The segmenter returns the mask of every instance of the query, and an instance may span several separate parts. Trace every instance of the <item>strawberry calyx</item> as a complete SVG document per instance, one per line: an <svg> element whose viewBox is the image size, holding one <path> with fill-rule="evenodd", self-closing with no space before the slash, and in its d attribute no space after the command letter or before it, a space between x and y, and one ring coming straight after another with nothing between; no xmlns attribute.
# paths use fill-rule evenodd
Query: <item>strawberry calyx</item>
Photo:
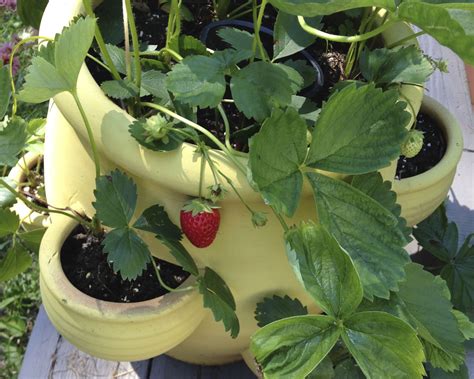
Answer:
<svg viewBox="0 0 474 379"><path fill-rule="evenodd" d="M191 212L193 217L194 216L195 216L202 213L213 213L213 209L217 209L221 207L219 207L208 200L200 198L194 198L185 203L185 204L182 209L182 211L187 212Z"/></svg>

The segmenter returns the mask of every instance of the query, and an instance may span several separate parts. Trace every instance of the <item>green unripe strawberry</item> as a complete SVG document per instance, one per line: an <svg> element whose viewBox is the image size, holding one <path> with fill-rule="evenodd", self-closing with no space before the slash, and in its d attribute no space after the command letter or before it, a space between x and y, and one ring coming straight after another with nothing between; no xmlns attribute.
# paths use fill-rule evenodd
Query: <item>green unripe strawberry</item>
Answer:
<svg viewBox="0 0 474 379"><path fill-rule="evenodd" d="M416 156L421 150L423 146L424 137L423 132L416 130L410 130L408 135L406 139L401 146L401 154L408 158L412 158Z"/></svg>

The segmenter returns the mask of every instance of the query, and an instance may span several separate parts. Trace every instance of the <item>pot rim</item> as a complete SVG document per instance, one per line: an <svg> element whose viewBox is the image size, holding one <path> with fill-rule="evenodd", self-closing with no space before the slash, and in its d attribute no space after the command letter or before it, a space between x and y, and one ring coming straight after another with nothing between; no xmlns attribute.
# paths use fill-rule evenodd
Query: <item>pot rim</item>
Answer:
<svg viewBox="0 0 474 379"><path fill-rule="evenodd" d="M78 81L78 95L93 125L95 139L100 152L115 164L136 176L150 180L170 189L191 196L197 196L200 177L201 157L195 152L197 146L184 142L179 150L163 153L151 151L140 145L128 132L128 127L135 119L124 110L107 98L84 63L81 70ZM84 13L81 0L68 1L60 0L50 0L41 23L40 34L51 37L62 30L76 14ZM219 150L211 149L210 154L221 171L230 178L241 195L251 201L261 201L261 196L250 187L246 175L237 170L232 162ZM54 100L67 120L76 130L84 141L86 139L86 132L82 120L73 100L69 94L63 93L56 96ZM413 33L407 23L397 23L385 31L382 36L388 45ZM403 95L400 99L409 98L414 110L417 111L423 95L423 88L412 86L402 86ZM214 184L212 172L206 164L203 187L207 188ZM228 192L227 200L237 201L238 197L224 180L224 186ZM246 167L248 157L234 157ZM414 116L411 107L407 106L407 110ZM417 44L415 39L405 44ZM306 196L311 196L311 191L305 190ZM328 173L333 176L341 177L341 175ZM102 139L108 142L102 144ZM122 146L116 150L115 146Z"/></svg>
<svg viewBox="0 0 474 379"><path fill-rule="evenodd" d="M144 301L131 303L118 303L96 299L78 290L65 275L61 265L60 254L64 242L79 223L75 220L62 216L55 219L44 235L39 254L40 273L41 285L47 287L49 292L74 311L92 318L110 322L123 322L123 314L132 315L134 319L142 321L156 318L158 314L162 316L175 311L189 303L193 302L200 295L197 288L182 292L171 292L156 298ZM177 288L182 288L193 285L197 280L191 275ZM205 308L201 307L203 316Z"/></svg>
<svg viewBox="0 0 474 379"><path fill-rule="evenodd" d="M25 224L35 228L47 227L50 223L50 215L31 210L24 202L17 198L17 200L10 209L19 215L20 219L22 219ZM35 152L28 152L20 158L18 162L10 171L8 178L14 181L17 185L23 182L26 177L25 171L25 167L32 168L37 164L38 160L43 159L43 155Z"/></svg>
<svg viewBox="0 0 474 379"><path fill-rule="evenodd" d="M395 191L400 195L406 193L418 191L432 186L446 176L450 175L456 167L461 157L463 149L463 140L462 131L459 123L452 113L444 106L432 97L425 94L421 108L421 111L427 113L435 119L440 127L447 141L447 146L446 151L439 163L429 170L421 174L408 178L394 181L393 186Z"/></svg>

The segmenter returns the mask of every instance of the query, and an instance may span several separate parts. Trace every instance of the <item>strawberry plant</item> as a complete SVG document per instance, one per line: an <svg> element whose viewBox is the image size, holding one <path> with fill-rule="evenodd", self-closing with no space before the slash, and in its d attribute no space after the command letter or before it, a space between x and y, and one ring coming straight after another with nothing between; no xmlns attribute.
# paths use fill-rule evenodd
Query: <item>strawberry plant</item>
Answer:
<svg viewBox="0 0 474 379"><path fill-rule="evenodd" d="M251 350L265 378L290 377L423 377L427 362L430 369L455 375L464 373L464 341L473 337L473 327L459 304L459 293L450 298L448 287L455 287L456 275L448 268L443 277L448 283L412 264L404 248L411 236L390 184L377 172L401 156L403 146L413 153L416 146L409 145L413 132L408 131L415 109L403 90L407 86L422 86L435 69L443 65L424 55L417 46L404 43L426 32L470 63L474 63L473 38L470 25L474 20L474 7L471 2L330 0L326 1L268 0L244 2L235 6L229 1L212 2L213 19L230 20L245 16L252 19L253 32L225 26L215 34L225 48L210 49L205 42L183 32L193 16L184 0L159 1L159 8L167 14L166 35L160 46L145 46L140 43L131 0L124 0L123 47L108 42L118 36L100 28L106 17L97 22L90 0L84 0L85 16L78 18L53 39L41 36L33 37L43 43L31 66L19 93L11 81L13 54L9 72L0 71L3 99L14 97L13 115L0 135L0 145L5 145L5 162L18 154L26 140L15 114L17 101L41 103L65 92L70 93L86 130L95 167L95 214L90 219L71 210L49 207L49 211L73 218L92 233L105 234L102 248L115 272L126 280L133 280L151 264L161 285L169 291L188 291L195 288L203 295L203 304L235 339L239 333L238 304L225 280L209 265L195 262L183 241L183 233L195 247L206 248L219 238L219 224L225 217L225 199L230 191L242 202L254 227L264 227L269 220L280 224L289 264L301 284L323 314L308 314L308 309L297 299L270 294L255 306L259 330L251 337ZM139 146L159 154L177 154L184 143L193 144L200 161L199 193L180 210L181 229L172 223L164 206L155 203L136 216L139 193L133 179L120 169L103 175L97 135L78 94L78 77L85 59L92 61L109 75L101 84L102 91L136 118L128 127L128 133ZM297 55L320 39L348 45L340 80L320 106L306 91L319 79L314 66ZM142 235L151 232L186 271L197 278L195 286L183 288L168 288ZM214 154L224 157L260 197L268 212L254 210L231 177L220 168ZM422 31L380 48L380 35L395 24L404 21L417 25ZM324 17L343 12L349 18L355 11L358 24L348 19L338 30L356 35L337 35L324 30ZM305 187L314 195L314 219L294 224ZM264 44L263 24L271 12L276 13L271 34L273 45ZM205 110L224 131L222 135L200 123L198 115ZM458 254L443 252L442 257L465 259L470 248L463 246ZM455 237L451 227L446 226L442 240L453 246ZM16 236L16 221L7 216L5 231ZM7 190L37 208L2 179L0 182ZM108 1L103 4L114 16L121 4ZM204 189L205 170L212 174L213 184ZM243 137L248 153L234 141ZM433 234L420 224L417 234ZM233 124L235 113L243 123L238 128Z"/></svg>

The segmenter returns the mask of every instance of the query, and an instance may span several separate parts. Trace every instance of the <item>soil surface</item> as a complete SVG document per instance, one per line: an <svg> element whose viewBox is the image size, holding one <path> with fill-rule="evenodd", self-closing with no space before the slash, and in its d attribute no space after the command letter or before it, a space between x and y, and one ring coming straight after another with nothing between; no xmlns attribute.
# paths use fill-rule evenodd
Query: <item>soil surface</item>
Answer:
<svg viewBox="0 0 474 379"><path fill-rule="evenodd" d="M396 174L396 179L402 179L412 177L423 173L429 170L440 162L446 151L446 141L442 131L435 120L427 114L420 112L417 117L415 129L424 132L424 138L423 147L419 154L412 158L408 158L402 155L399 159Z"/></svg>
<svg viewBox="0 0 474 379"><path fill-rule="evenodd" d="M107 255L103 252L102 243L104 236L98 237L89 233L82 227L77 227L66 240L61 251L61 262L65 275L78 290L96 299L113 302L126 303L138 302L153 299L169 292L160 286L151 263L141 276L132 281L123 280L113 270L107 259ZM164 282L171 288L176 288L186 280L189 274L180 267L162 260L155 259Z"/></svg>

